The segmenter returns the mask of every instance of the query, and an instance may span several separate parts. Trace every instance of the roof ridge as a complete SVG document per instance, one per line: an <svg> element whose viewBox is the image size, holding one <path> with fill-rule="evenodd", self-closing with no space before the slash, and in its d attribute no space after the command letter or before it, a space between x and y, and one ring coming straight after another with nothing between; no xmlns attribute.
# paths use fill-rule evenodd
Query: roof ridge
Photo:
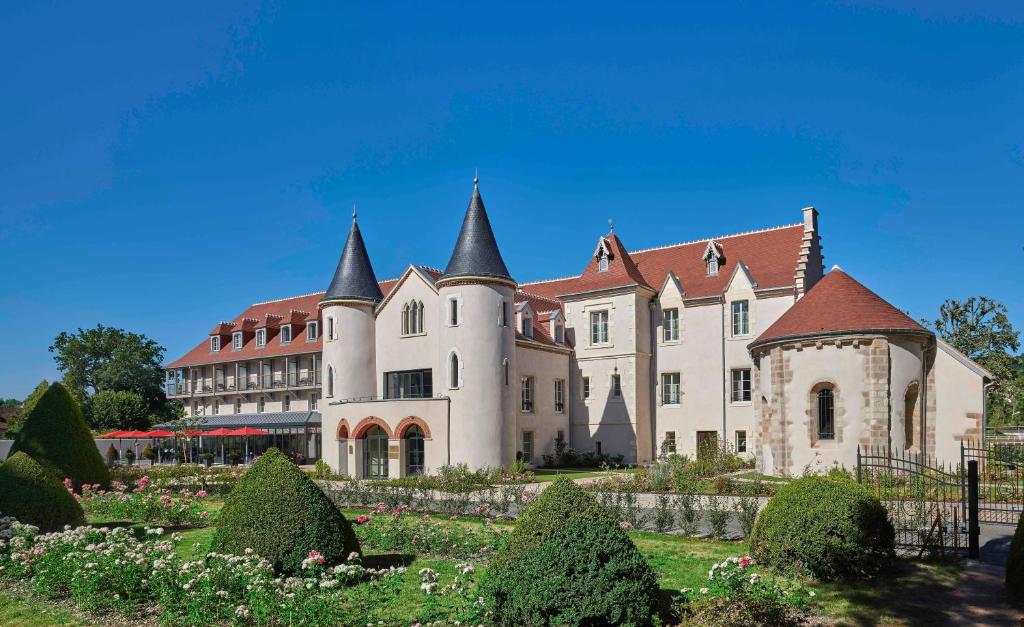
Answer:
<svg viewBox="0 0 1024 627"><path fill-rule="evenodd" d="M546 279L523 283L519 283L520 287L524 286L540 284L572 279L578 279L582 275L576 274L578 275L569 275L561 277Z"/></svg>
<svg viewBox="0 0 1024 627"><path fill-rule="evenodd" d="M319 291L317 292L304 294L287 297L252 303L250 306L251 307L275 303L290 300L320 295L324 295L325 291Z"/></svg>
<svg viewBox="0 0 1024 627"><path fill-rule="evenodd" d="M759 229L724 235L701 238L693 240L671 244L658 246L632 251L627 251L631 255L643 253L699 243L705 243L709 241L716 241L736 237L773 231L802 226L802 223L792 223Z"/></svg>
<svg viewBox="0 0 1024 627"><path fill-rule="evenodd" d="M518 292L519 292L533 298L550 302L556 304L561 304L561 301L551 298L539 295L525 290L519 289Z"/></svg>

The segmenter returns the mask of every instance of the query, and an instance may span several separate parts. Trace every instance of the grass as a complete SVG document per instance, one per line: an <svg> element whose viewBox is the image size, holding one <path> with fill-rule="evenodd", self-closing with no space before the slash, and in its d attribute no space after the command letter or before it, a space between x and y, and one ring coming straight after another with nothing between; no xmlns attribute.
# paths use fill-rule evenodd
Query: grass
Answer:
<svg viewBox="0 0 1024 627"><path fill-rule="evenodd" d="M62 626L72 626L76 627L91 624L81 620L67 610L29 596L14 595L7 592L0 592L0 626L39 627Z"/></svg>
<svg viewBox="0 0 1024 627"><path fill-rule="evenodd" d="M541 468L532 471L536 482L550 482L562 476L567 476L572 479L582 479L612 477L611 476L636 472L632 469L602 470L590 468Z"/></svg>

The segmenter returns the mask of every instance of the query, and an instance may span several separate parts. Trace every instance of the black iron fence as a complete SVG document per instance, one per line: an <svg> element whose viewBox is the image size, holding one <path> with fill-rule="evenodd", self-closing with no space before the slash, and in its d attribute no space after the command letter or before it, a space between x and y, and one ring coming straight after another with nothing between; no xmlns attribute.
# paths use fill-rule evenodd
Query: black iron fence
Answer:
<svg viewBox="0 0 1024 627"><path fill-rule="evenodd" d="M970 461L977 461L979 480L978 486L979 516L979 524L999 524L1016 525L1024 505L1024 442L998 441L964 442L961 447L961 467L965 469Z"/></svg>

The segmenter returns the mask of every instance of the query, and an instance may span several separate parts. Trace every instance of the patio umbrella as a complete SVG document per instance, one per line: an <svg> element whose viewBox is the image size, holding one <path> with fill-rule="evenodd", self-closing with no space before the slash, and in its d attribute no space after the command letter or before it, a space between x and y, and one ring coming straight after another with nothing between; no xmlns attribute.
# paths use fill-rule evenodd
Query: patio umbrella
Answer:
<svg viewBox="0 0 1024 627"><path fill-rule="evenodd" d="M224 442L223 437L233 435L231 430L222 427L205 433L206 436L221 437L221 448L222 456L221 454L222 464L224 461Z"/></svg>
<svg viewBox="0 0 1024 627"><path fill-rule="evenodd" d="M147 432L139 430L128 430L130 431L125 431L121 434L123 438L136 440L134 442L135 454L135 458L138 459L138 438L147 438L149 437Z"/></svg>
<svg viewBox="0 0 1024 627"><path fill-rule="evenodd" d="M119 457L121 453L121 440L124 436L125 431L119 430L116 430L95 436L102 439L117 439L119 440L117 449Z"/></svg>
<svg viewBox="0 0 1024 627"><path fill-rule="evenodd" d="M247 426L242 428L237 429L230 432L230 435L237 436L271 435L268 431ZM246 460L248 460L248 454L249 442L247 437L246 442Z"/></svg>
<svg viewBox="0 0 1024 627"><path fill-rule="evenodd" d="M151 438L169 438L174 436L173 432L166 430L158 430L160 429L147 432L147 436ZM157 446L157 452L158 458L157 462L162 464L162 451L160 446Z"/></svg>

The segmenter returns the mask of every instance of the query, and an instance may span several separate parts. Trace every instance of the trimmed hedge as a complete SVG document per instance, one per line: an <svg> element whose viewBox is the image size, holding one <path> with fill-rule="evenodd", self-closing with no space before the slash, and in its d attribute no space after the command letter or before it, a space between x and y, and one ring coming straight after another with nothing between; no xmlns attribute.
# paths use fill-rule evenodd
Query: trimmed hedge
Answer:
<svg viewBox="0 0 1024 627"><path fill-rule="evenodd" d="M1005 582L1009 596L1017 601L1024 600L1024 512L1018 520L1016 529L1010 545L1008 560L1006 565Z"/></svg>
<svg viewBox="0 0 1024 627"><path fill-rule="evenodd" d="M487 584L494 599L496 619L503 625L650 625L656 608L658 591L657 576L633 542L619 526L602 517L575 516L562 524L550 537L513 561L491 569Z"/></svg>
<svg viewBox="0 0 1024 627"><path fill-rule="evenodd" d="M894 554L894 529L882 504L868 489L852 480L814 476L798 479L779 489L757 518L750 540L751 553L759 562L789 573L811 575L821 580L874 575L887 566Z"/></svg>
<svg viewBox="0 0 1024 627"><path fill-rule="evenodd" d="M539 497L525 509L519 517L506 545L495 558L494 563L499 564L511 561L525 554L553 535L558 528L571 520L578 518L593 520L602 519L614 525L619 523L593 496L567 477L560 477L542 491Z"/></svg>
<svg viewBox="0 0 1024 627"><path fill-rule="evenodd" d="M27 414L25 421L12 446L11 453L24 452L56 475L58 479L71 478L77 491L83 484L99 484L106 489L111 484L109 471L97 448L93 437L86 424L80 407L61 383L53 383L46 390Z"/></svg>
<svg viewBox="0 0 1024 627"><path fill-rule="evenodd" d="M84 513L80 505L64 486L50 471L23 452L18 452L9 457L0 467L0 514L14 517L21 522L39 527L42 532L60 531L66 525L77 527L85 524Z"/></svg>
<svg viewBox="0 0 1024 627"><path fill-rule="evenodd" d="M309 551L316 550L331 564L344 561L350 552L359 550L358 541L349 522L312 480L276 448L271 448L241 477L226 498L213 539L213 549L241 555L248 547L272 563L278 572L298 573Z"/></svg>

